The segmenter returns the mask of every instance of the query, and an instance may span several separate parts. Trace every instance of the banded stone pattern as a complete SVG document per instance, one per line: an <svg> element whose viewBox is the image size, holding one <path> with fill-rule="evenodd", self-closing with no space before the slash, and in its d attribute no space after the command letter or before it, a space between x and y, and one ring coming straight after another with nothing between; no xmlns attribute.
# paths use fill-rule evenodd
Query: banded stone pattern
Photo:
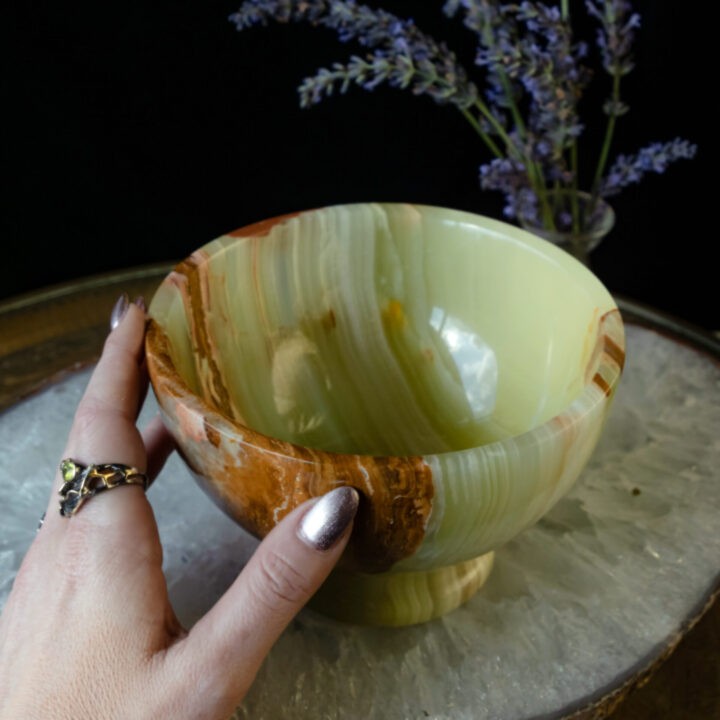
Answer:
<svg viewBox="0 0 720 720"><path fill-rule="evenodd" d="M198 249L165 280L152 302L147 351L152 382L167 423L201 484L221 507L252 533L263 537L278 520L304 500L344 483L356 487L364 498L345 565L347 571L407 573L456 565L491 551L540 518L570 488L595 446L622 369L624 342L622 320L609 293L585 267L550 244L509 225L467 213L425 206L369 203L331 207L281 217L225 235Z"/></svg>

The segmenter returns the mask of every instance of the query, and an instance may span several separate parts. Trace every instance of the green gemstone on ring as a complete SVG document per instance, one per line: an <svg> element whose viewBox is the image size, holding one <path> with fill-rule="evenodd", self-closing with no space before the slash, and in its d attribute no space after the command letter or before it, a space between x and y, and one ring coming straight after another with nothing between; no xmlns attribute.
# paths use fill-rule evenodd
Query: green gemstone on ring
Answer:
<svg viewBox="0 0 720 720"><path fill-rule="evenodd" d="M63 460L60 467L62 476L65 482L71 482L75 477L78 469L76 463L70 460Z"/></svg>

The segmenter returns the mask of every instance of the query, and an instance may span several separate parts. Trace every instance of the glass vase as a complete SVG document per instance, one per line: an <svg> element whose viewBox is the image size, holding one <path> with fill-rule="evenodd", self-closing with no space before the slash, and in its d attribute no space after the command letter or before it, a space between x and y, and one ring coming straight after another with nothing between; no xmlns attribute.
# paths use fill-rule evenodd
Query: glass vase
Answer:
<svg viewBox="0 0 720 720"><path fill-rule="evenodd" d="M615 214L611 206L601 198L594 198L588 193L579 191L560 190L547 192L545 204L533 209L525 214L519 214L518 221L523 228L557 245L588 266L591 252L613 228L615 220Z"/></svg>

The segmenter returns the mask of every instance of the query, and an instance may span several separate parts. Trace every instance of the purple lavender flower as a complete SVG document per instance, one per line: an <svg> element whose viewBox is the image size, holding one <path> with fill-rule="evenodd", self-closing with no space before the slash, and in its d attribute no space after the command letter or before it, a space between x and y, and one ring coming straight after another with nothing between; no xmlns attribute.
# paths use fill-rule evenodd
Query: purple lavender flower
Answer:
<svg viewBox="0 0 720 720"><path fill-rule="evenodd" d="M563 20L558 8L539 3L524 2L519 5L518 20L525 25L525 32L518 42L522 55L521 69L518 74L521 84L530 97L528 117L528 125L534 134L547 139L554 147L554 159L559 161L563 152L582 132L582 125L578 116L577 104L590 77L589 72L580 63L588 48L583 43L574 43L570 26Z"/></svg>
<svg viewBox="0 0 720 720"><path fill-rule="evenodd" d="M697 146L683 139L678 138L666 143L652 143L633 155L618 155L602 184L600 193L604 198L616 195L626 186L640 182L644 175L651 172L662 174L672 162L682 159L692 159L696 154Z"/></svg>
<svg viewBox="0 0 720 720"><path fill-rule="evenodd" d="M633 69L633 63L631 53L631 48L634 41L634 30L640 26L640 16L636 13L632 13L632 8L629 0L586 0L586 7L589 14L597 19L601 25L597 33L597 44L602 54L603 66L610 75L625 75Z"/></svg>
<svg viewBox="0 0 720 720"><path fill-rule="evenodd" d="M592 212L578 214L579 183L577 157L578 140L584 129L577 106L593 74L587 65L588 45L575 39L569 15L569 4L521 0L505 4L494 0L446 0L442 9L449 18L462 14L464 24L477 38L476 66L482 72L484 82L482 94L448 47L419 30L412 21L350 0L246 0L230 18L239 30L275 22L303 22L334 30L342 42L354 41L367 50L304 79L298 89L302 107L313 105L354 85L370 91L382 84L432 97L437 103L455 105L463 113L495 158L480 166L480 188L505 194L505 217L545 223L550 230L567 229L593 220ZM684 140L650 144L634 155L619 155L608 173L604 175L617 119L628 110L620 95L620 78L633 69L631 49L640 20L628 0L584 0L587 13L599 23L596 39L603 67L612 77L612 92L602 107L608 119L591 189L589 208L594 209L600 196L608 197L650 172L661 173L675 160L694 157L697 147ZM549 193L559 189L554 205L549 202ZM557 204L561 193L567 204Z"/></svg>
<svg viewBox="0 0 720 720"><path fill-rule="evenodd" d="M357 4L352 0L246 0L230 18L239 30L258 24L265 25L272 19L279 22L304 21L335 30L342 43L353 40L374 51L363 58L355 55L346 63L335 63L330 70L322 68L313 76L305 79L299 87L301 105L309 106L332 94L337 87L343 93L354 83L369 91L386 82L395 88L411 88L416 95L428 95L441 104L453 104L461 108L467 108L475 102L477 90L452 52L445 46L419 30L411 20L402 19L388 12Z"/></svg>
<svg viewBox="0 0 720 720"><path fill-rule="evenodd" d="M503 212L504 216L509 219L514 219L520 217L535 216L537 212L537 197L530 187L526 165L520 162L505 158L498 158L480 166L480 189L497 191L504 194L506 203Z"/></svg>
<svg viewBox="0 0 720 720"><path fill-rule="evenodd" d="M486 70L486 90L484 96L491 111L504 124L505 111L512 102L510 95L516 96L518 91L505 81L506 73L510 67L516 67L521 55L517 47L518 29L515 14L494 0L447 0L442 11L449 17L454 17L462 8L465 15L463 24L476 34L478 43L476 59L475 63Z"/></svg>

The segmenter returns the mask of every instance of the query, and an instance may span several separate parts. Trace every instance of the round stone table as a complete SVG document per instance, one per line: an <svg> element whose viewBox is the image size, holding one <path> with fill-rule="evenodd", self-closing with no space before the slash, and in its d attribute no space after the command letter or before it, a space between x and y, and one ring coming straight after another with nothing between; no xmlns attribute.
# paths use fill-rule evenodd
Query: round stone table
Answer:
<svg viewBox="0 0 720 720"><path fill-rule="evenodd" d="M392 630L341 625L305 609L290 626L271 653L236 718L411 719L527 720L531 718L702 719L720 717L720 605L713 603L720 583L720 345L712 336L628 300L619 298L627 332L627 366L602 440L574 489L543 520L498 551L495 569L483 590L455 613L423 625ZM4 604L19 563L32 538L74 409L105 336L109 312L121 291L149 298L170 266L160 265L95 277L0 303L0 503L5 513L0 530L0 608ZM220 596L252 552L257 543L229 520L201 493L178 457L173 457L149 492L165 548L165 567L171 598L182 621L189 626ZM143 423L157 410L151 394L140 418ZM28 457L37 471L28 478Z"/></svg>

